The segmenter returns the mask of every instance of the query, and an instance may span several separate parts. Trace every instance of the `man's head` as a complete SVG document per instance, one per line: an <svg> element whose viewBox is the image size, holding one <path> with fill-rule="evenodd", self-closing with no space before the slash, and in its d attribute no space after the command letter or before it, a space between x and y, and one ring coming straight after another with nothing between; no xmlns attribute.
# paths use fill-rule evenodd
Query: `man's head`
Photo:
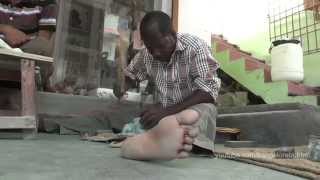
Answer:
<svg viewBox="0 0 320 180"><path fill-rule="evenodd" d="M166 14L160 11L154 11L146 14L142 20L140 27L140 29L141 37L146 47L152 56L156 59L162 61L170 61L171 56L174 51L176 47L176 33L173 29L170 17Z"/></svg>

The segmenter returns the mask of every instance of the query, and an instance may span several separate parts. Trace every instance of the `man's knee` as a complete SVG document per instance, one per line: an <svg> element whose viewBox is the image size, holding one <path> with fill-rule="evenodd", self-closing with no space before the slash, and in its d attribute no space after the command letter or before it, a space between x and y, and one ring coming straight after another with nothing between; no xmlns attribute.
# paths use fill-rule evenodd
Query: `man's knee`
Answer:
<svg viewBox="0 0 320 180"><path fill-rule="evenodd" d="M178 122L181 123L188 125L189 123L189 125L193 125L195 121L199 119L200 118L200 114L196 111L191 109L188 109L183 111L179 113L178 113L175 115L177 119Z"/></svg>

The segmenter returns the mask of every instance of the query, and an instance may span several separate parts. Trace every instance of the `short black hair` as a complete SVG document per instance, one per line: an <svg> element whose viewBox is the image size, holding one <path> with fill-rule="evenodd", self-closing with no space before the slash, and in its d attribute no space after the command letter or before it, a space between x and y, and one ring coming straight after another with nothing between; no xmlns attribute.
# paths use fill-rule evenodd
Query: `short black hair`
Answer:
<svg viewBox="0 0 320 180"><path fill-rule="evenodd" d="M173 33L174 33L174 31L172 25L170 16L165 13L161 11L150 11L152 12L148 12L143 18L140 25L140 32L142 39L148 39L153 37L154 33L160 33L163 35L167 35Z"/></svg>

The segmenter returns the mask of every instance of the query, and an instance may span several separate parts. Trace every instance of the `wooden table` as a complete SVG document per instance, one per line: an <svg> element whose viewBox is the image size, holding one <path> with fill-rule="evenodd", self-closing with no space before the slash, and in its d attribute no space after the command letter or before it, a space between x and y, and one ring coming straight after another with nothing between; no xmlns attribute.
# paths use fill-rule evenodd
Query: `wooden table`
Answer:
<svg viewBox="0 0 320 180"><path fill-rule="evenodd" d="M16 129L26 131L32 135L28 137L33 137L37 132L37 125L38 125L36 113L36 95L35 72L35 62L53 63L53 58L49 57L32 54L26 53L18 52L8 49L0 48L0 57L1 55L0 67L3 67L1 62L10 61L15 61L9 63L16 63L18 66L21 73L20 77L22 99L21 100L22 104L21 105L21 116L4 116L0 112L0 130ZM7 75L7 80L10 80L10 75ZM5 76L5 73L0 74L0 76ZM13 81L16 80L14 76L12 78Z"/></svg>

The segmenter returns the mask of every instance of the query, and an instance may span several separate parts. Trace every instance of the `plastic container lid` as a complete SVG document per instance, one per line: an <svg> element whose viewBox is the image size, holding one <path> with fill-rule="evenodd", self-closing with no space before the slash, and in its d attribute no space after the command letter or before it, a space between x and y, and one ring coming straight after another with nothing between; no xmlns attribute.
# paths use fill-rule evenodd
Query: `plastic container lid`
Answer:
<svg viewBox="0 0 320 180"><path fill-rule="evenodd" d="M279 45L288 43L299 44L300 42L301 41L296 39L293 39L289 40L277 40L272 42L274 48L275 47Z"/></svg>

